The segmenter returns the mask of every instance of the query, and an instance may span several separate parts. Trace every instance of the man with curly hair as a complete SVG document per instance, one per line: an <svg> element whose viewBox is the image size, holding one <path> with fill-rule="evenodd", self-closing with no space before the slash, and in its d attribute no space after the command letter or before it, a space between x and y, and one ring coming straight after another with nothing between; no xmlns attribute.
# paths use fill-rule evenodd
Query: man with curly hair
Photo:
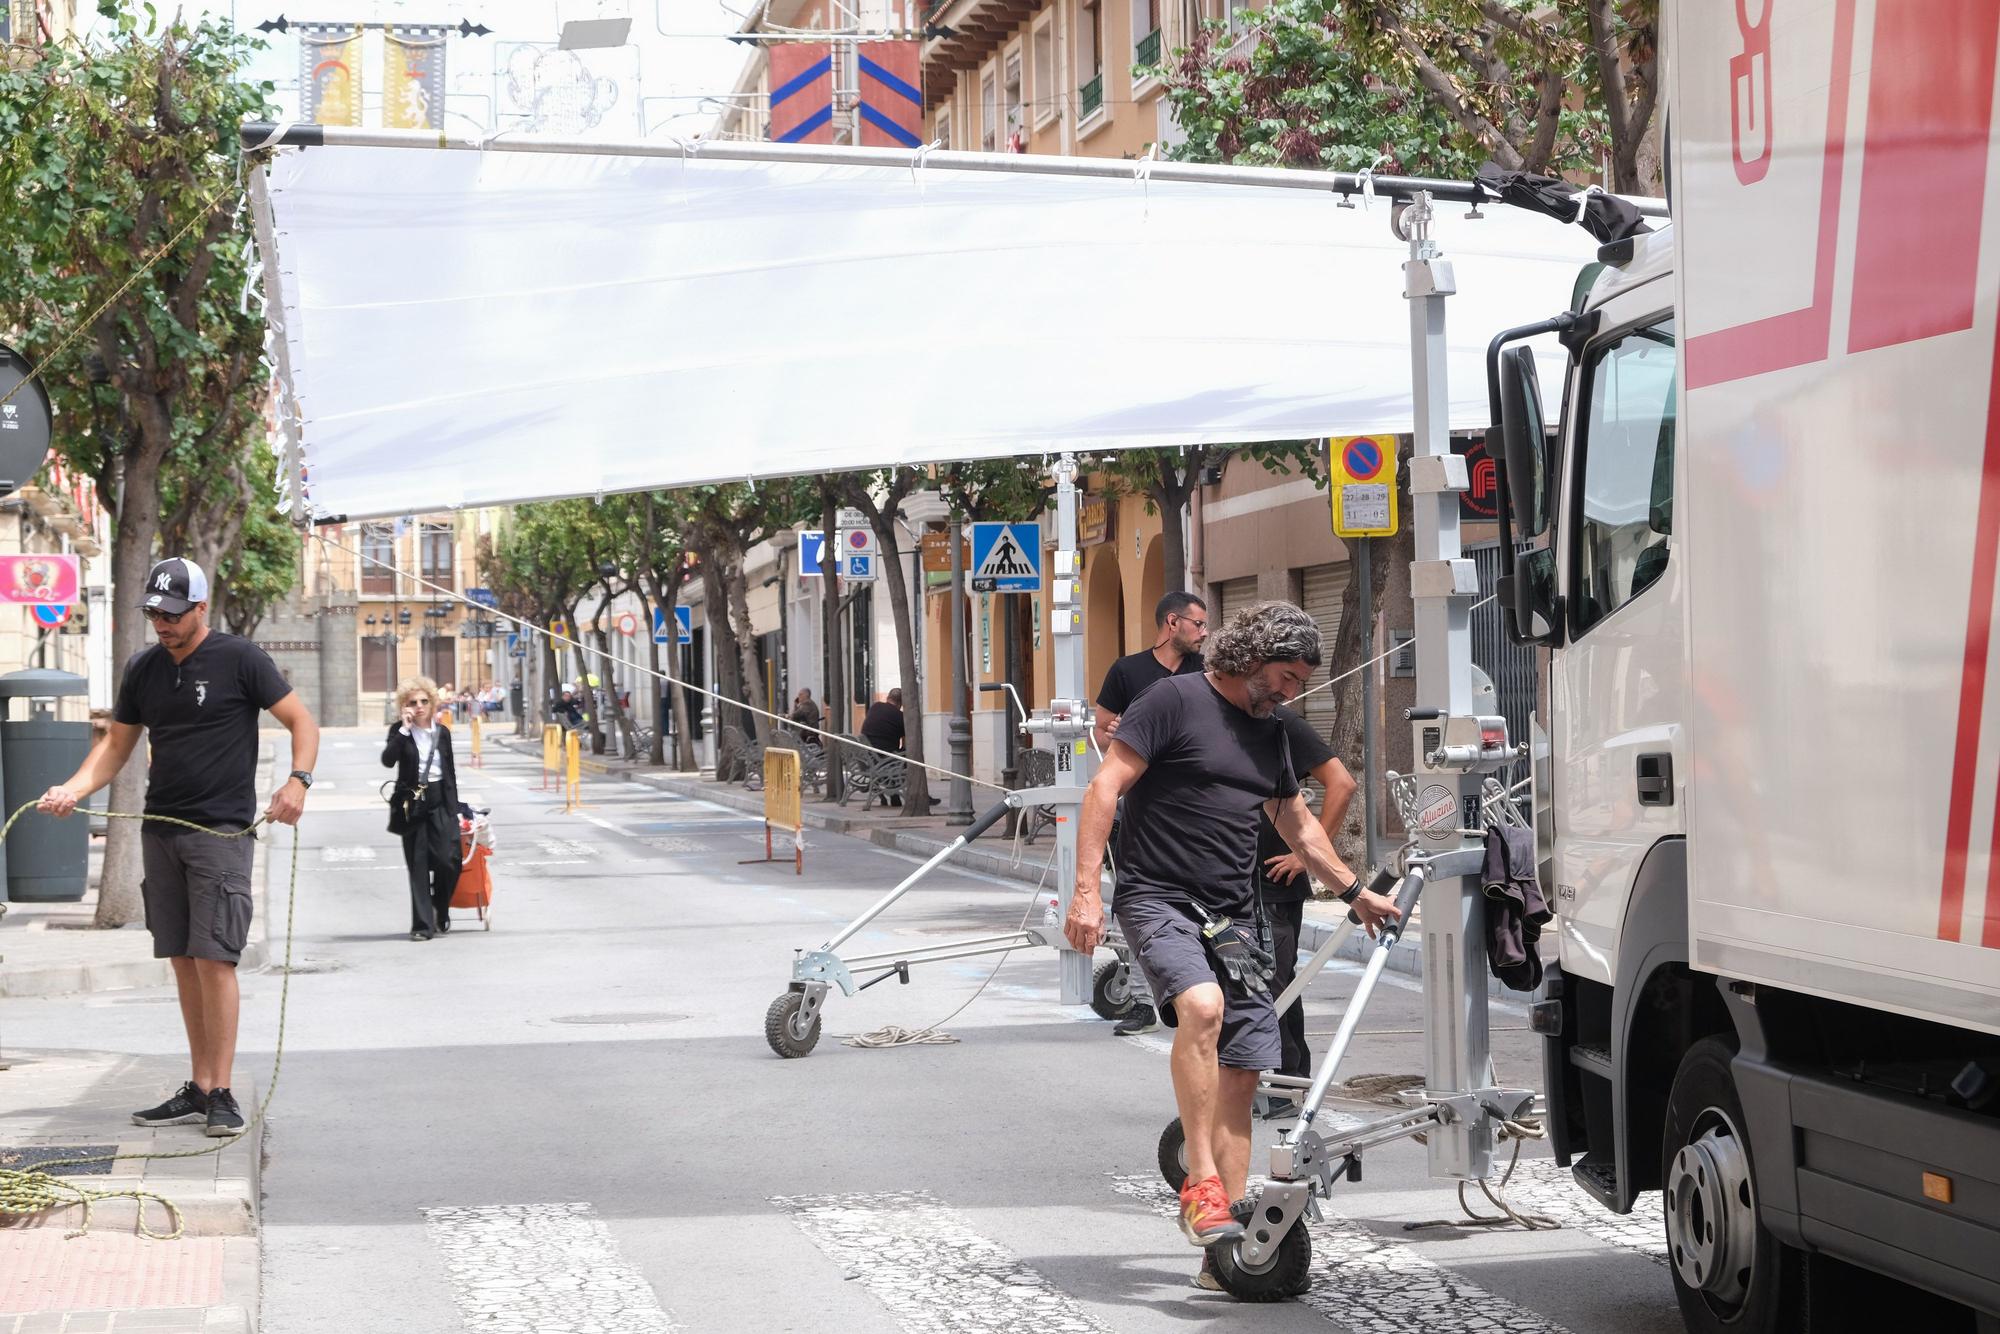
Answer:
<svg viewBox="0 0 2000 1334"><path fill-rule="evenodd" d="M1081 814L1075 890L1064 931L1072 947L1088 955L1104 938L1099 865L1115 807L1123 799L1115 915L1175 1035L1169 1068L1186 1141L1188 1175L1181 1196L1180 1226L1191 1244L1208 1248L1244 1235L1230 1205L1245 1192L1252 1133L1252 1108L1260 1074L1282 1060L1279 1027L1265 969L1254 950L1259 817L1266 814L1312 876L1338 888L1370 932L1399 914L1390 899L1369 890L1341 860L1302 798L1286 734L1273 710L1299 695L1321 658L1321 632L1307 612L1273 601L1246 608L1208 641L1205 671L1157 681L1124 714L1105 760L1088 789Z"/></svg>

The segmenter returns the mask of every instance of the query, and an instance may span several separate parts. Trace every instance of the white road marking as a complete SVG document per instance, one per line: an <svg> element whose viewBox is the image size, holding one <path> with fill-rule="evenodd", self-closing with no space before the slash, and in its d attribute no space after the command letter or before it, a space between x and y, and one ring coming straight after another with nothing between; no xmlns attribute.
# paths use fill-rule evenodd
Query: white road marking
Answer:
<svg viewBox="0 0 2000 1334"><path fill-rule="evenodd" d="M1353 1334L1400 1334L1423 1329L1476 1329L1482 1334L1566 1334L1565 1327L1487 1291L1459 1275L1432 1262L1413 1246L1381 1236L1352 1220L1330 1213L1324 1222L1308 1225L1312 1246L1312 1287L1299 1301ZM1113 1191L1139 1201L1164 1218L1177 1217L1178 1198L1157 1174L1110 1177Z"/></svg>
<svg viewBox="0 0 2000 1334"><path fill-rule="evenodd" d="M582 816L587 822L624 837L633 837L630 831L610 821L597 817L586 815Z"/></svg>
<svg viewBox="0 0 2000 1334"><path fill-rule="evenodd" d="M551 857L564 858L587 858L595 855L597 848L585 841L544 836L536 839L537 846Z"/></svg>
<svg viewBox="0 0 2000 1334"><path fill-rule="evenodd" d="M577 865L587 864L587 859L578 858L564 859L510 860L501 864L506 867L535 867Z"/></svg>
<svg viewBox="0 0 2000 1334"><path fill-rule="evenodd" d="M372 846L357 845L338 847L324 847L320 850L322 862L329 864L335 864L376 861L379 851Z"/></svg>
<svg viewBox="0 0 2000 1334"><path fill-rule="evenodd" d="M604 1334L669 1334L677 1328L641 1275L625 1260L605 1224L585 1202L547 1204L435 1208L423 1210L431 1239L446 1260L453 1296L469 1328L500 1334L540 1334L544 1331L587 1329Z"/></svg>
<svg viewBox="0 0 2000 1334"><path fill-rule="evenodd" d="M772 1202L792 1214L797 1227L822 1251L861 1281L905 1330L1051 1334L1096 1334L1106 1328L1003 1246L975 1232L961 1214L923 1191L835 1195L775 1197Z"/></svg>

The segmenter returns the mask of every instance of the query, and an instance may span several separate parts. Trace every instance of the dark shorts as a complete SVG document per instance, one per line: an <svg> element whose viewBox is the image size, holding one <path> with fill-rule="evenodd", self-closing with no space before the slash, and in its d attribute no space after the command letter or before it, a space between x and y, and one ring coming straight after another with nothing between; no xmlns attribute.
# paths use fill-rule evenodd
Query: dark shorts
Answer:
<svg viewBox="0 0 2000 1334"><path fill-rule="evenodd" d="M190 957L236 964L248 938L253 910L251 883L254 847L252 838L221 838L193 830L147 823L142 830L143 877L142 890L147 926L153 938L155 958Z"/></svg>
<svg viewBox="0 0 2000 1334"><path fill-rule="evenodd" d="M1200 922L1192 908L1161 899L1115 897L1113 913L1158 1002L1164 1023L1173 1026L1172 998L1193 986L1208 982L1221 986L1225 1003L1218 1048L1219 1065L1232 1068L1263 1071L1277 1068L1282 1061L1279 1025L1271 998L1256 996L1229 982L1215 967L1200 937Z"/></svg>

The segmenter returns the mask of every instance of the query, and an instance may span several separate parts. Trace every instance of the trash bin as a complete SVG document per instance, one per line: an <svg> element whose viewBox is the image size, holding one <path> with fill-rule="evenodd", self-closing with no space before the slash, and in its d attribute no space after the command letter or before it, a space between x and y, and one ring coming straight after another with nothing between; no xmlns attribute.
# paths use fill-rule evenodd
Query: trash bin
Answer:
<svg viewBox="0 0 2000 1334"><path fill-rule="evenodd" d="M88 695L88 681L82 676L54 670L32 669L0 675L0 796L8 813L39 798L47 788L70 778L81 765L91 746L91 727L87 721L60 721L58 701L63 697ZM19 820L6 842L5 872L7 897L19 902L74 902L83 898L87 885L89 817L81 813L62 820L31 814Z"/></svg>

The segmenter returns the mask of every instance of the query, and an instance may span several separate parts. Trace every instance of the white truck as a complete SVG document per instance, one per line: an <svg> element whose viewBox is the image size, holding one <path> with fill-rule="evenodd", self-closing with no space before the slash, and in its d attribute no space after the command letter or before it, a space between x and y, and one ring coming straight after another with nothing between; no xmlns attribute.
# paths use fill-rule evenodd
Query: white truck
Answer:
<svg viewBox="0 0 2000 1334"><path fill-rule="evenodd" d="M1540 1005L1554 1150L1588 1192L1621 1213L1644 1191L1664 1190L1671 1272L1688 1329L1766 1331L1876 1318L1886 1295L1900 1328L2000 1330L2000 657L1993 646L2000 507L2000 161L1993 100L2000 6L1992 0L1741 0L1666 6L1672 227L1606 246L1568 313L1495 338L1489 368L1512 539L1533 544L1508 569L1501 596L1516 637L1546 646L1549 766L1539 812L1558 926L1547 1001ZM1509 343L1554 326L1571 356L1560 436L1545 438L1530 353Z"/></svg>

